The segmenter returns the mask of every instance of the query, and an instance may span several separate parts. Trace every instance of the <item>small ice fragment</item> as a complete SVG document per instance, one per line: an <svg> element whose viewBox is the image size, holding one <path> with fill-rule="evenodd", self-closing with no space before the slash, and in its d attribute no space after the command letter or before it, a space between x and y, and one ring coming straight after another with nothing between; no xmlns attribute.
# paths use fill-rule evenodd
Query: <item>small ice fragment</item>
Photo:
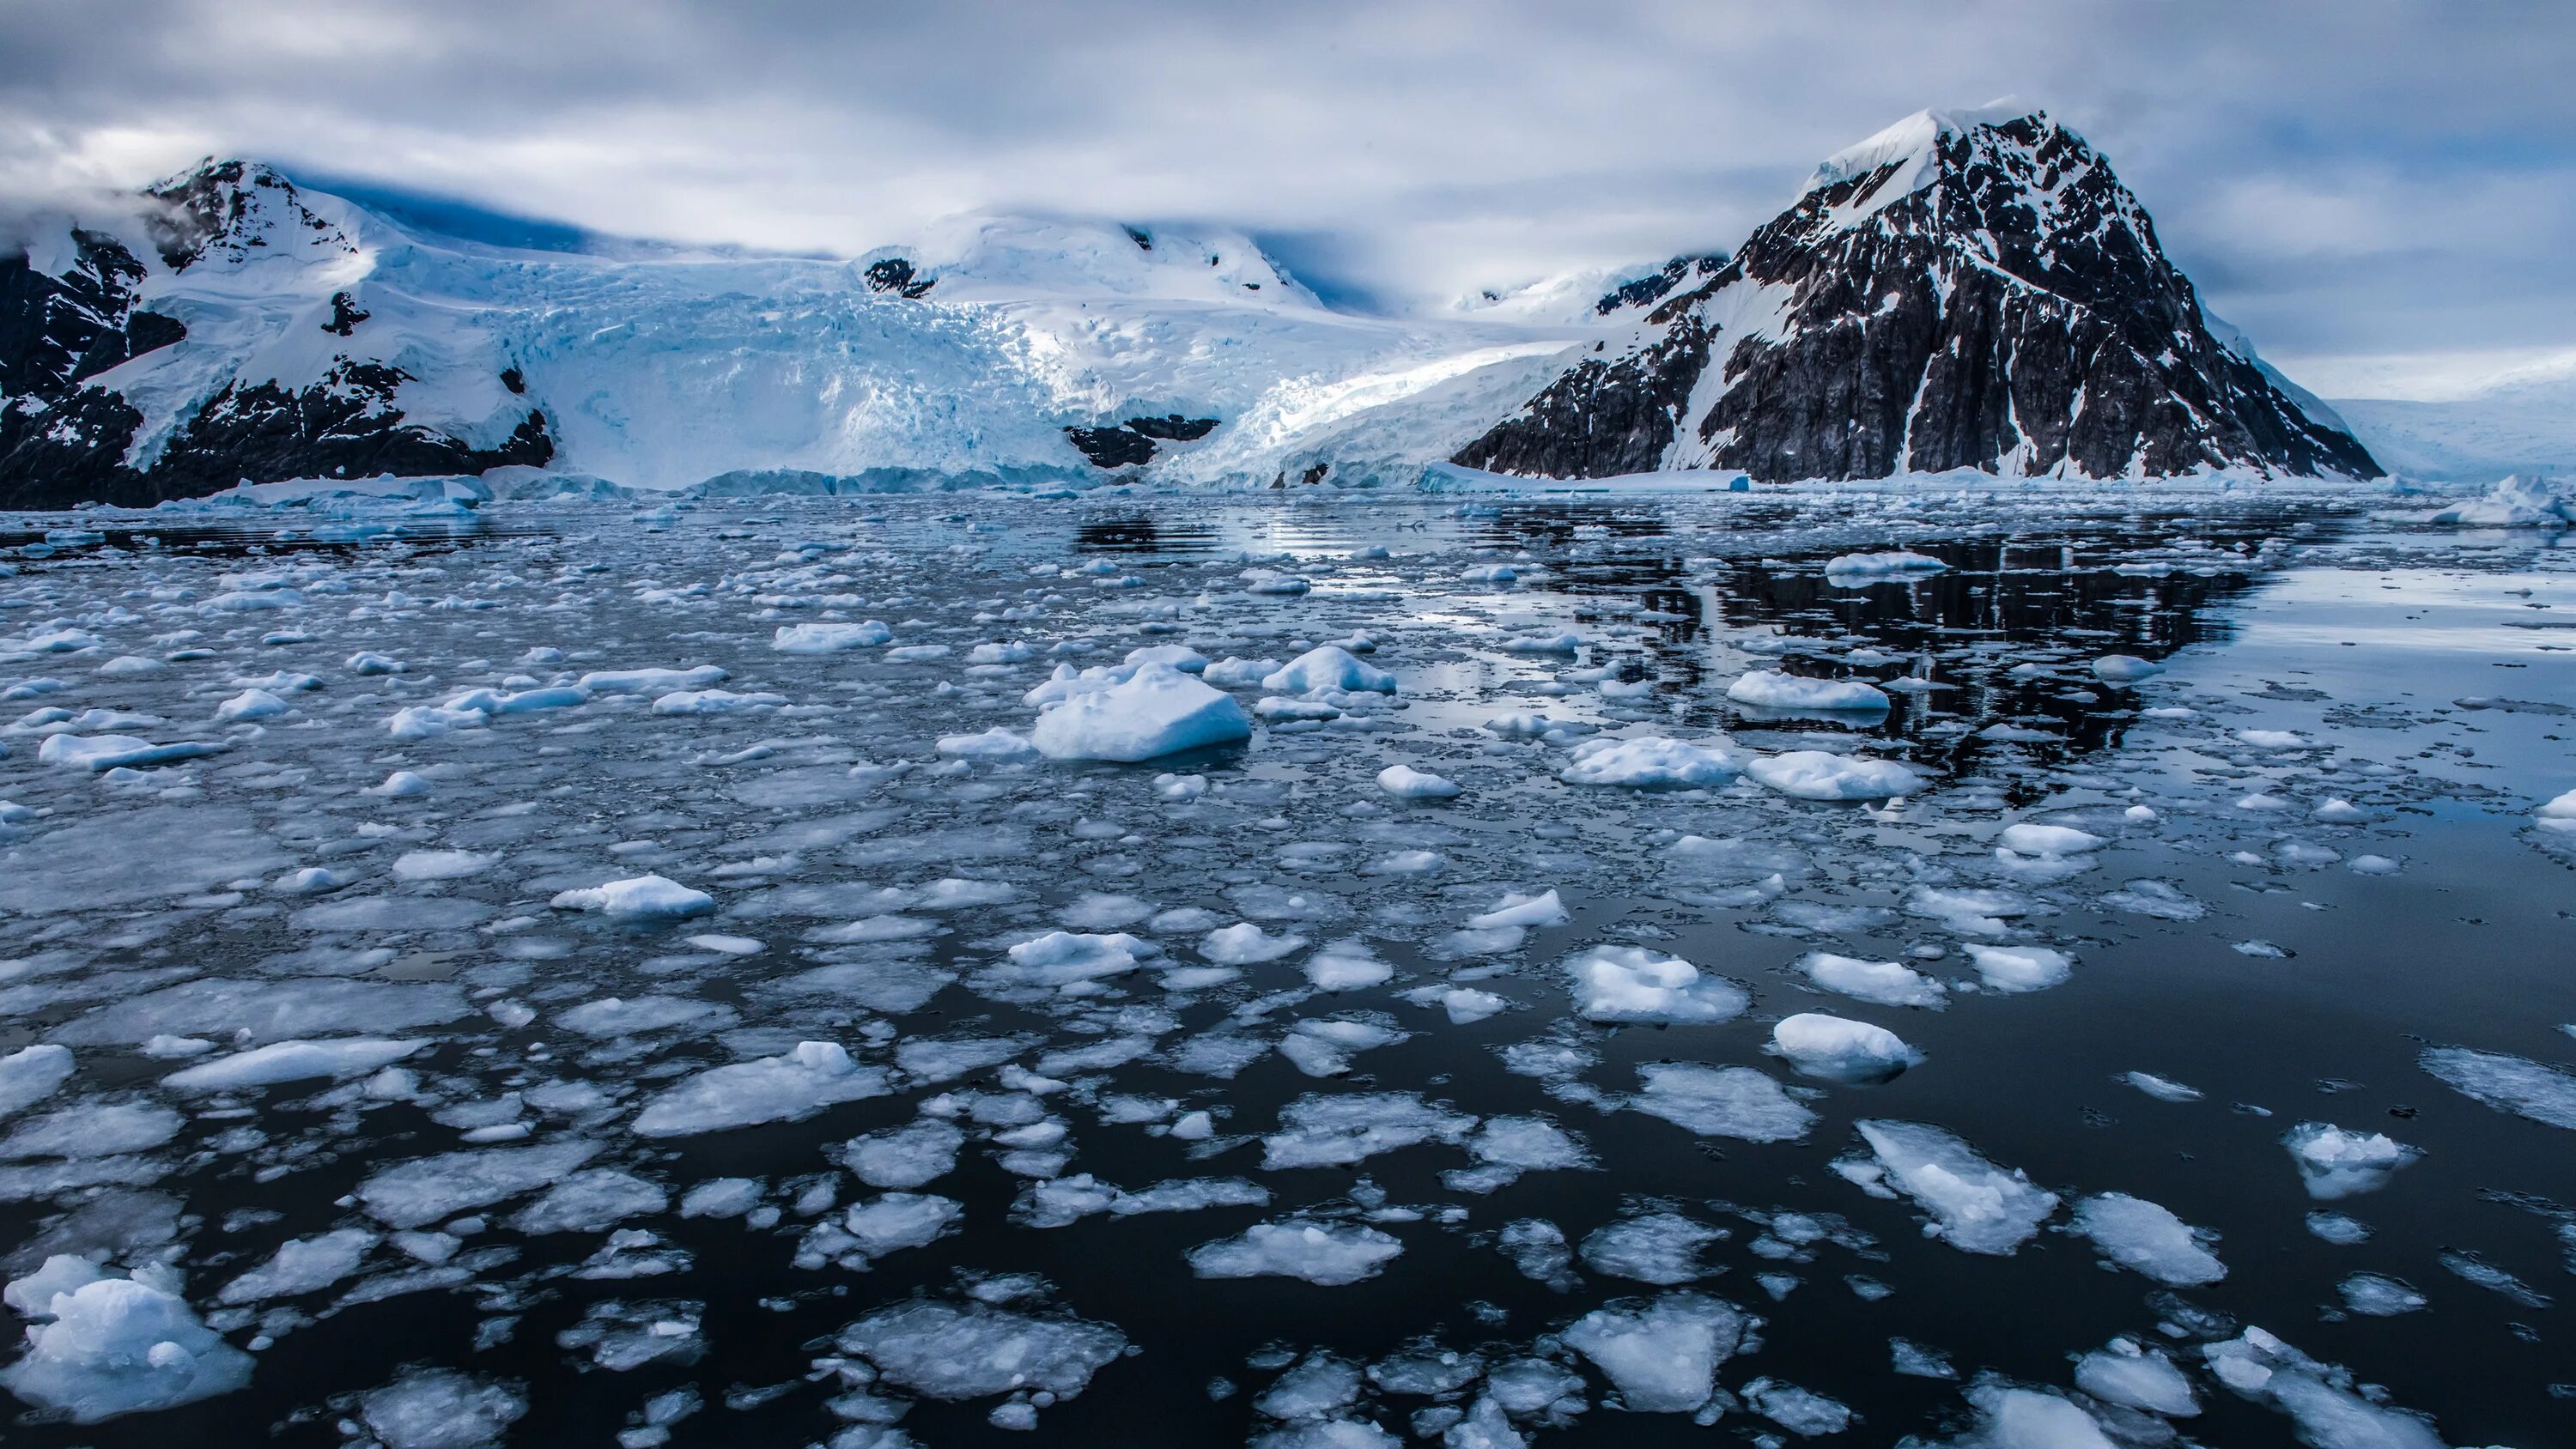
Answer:
<svg viewBox="0 0 2576 1449"><path fill-rule="evenodd" d="M1587 1314L1563 1332L1563 1342L1594 1362L1618 1389L1623 1406L1633 1412L1694 1412L1708 1402L1715 1390L1715 1372L1734 1352L1745 1328L1741 1313L1725 1302L1688 1291L1673 1291L1650 1302L1623 1299Z"/></svg>
<svg viewBox="0 0 2576 1449"><path fill-rule="evenodd" d="M2107 683L2132 683L2163 672L2165 666L2134 655L2110 654L2096 659L2090 668L2097 679Z"/></svg>
<svg viewBox="0 0 2576 1449"><path fill-rule="evenodd" d="M1605 945L1594 947L1568 958L1561 967L1571 977L1575 1008L1584 1018L1599 1022L1676 1024L1725 1022L1742 1014L1751 1003L1748 991L1720 977L1704 976L1691 962L1638 947Z"/></svg>

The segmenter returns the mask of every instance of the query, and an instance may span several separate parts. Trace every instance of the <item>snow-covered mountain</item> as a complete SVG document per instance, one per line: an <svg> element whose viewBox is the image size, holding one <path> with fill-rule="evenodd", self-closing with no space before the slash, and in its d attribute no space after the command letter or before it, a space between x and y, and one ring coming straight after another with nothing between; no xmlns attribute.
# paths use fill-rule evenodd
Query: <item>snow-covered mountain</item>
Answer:
<svg viewBox="0 0 2576 1449"><path fill-rule="evenodd" d="M1244 235L1218 228L985 215L947 221L914 243L840 259L722 252L576 237L513 247L399 206L337 197L246 161L213 162L97 214L53 217L0 239L0 508L154 502L280 479L471 473L509 465L645 487L849 489L1145 480L1184 485L1411 483L1448 464L1563 478L1716 465L1771 479L1958 469L2114 477L2233 467L2376 474L2335 414L2269 370L2164 259L2144 212L2084 141L2037 114L1923 114L1826 163L1806 196L1738 251L1496 289L1433 316L1363 316L1327 307Z"/></svg>
<svg viewBox="0 0 2576 1449"><path fill-rule="evenodd" d="M458 239L304 186L255 163L219 162L151 190L133 210L53 221L0 265L0 506L151 502L283 478L455 473L526 464L641 486L905 486L1002 481L1093 481L1146 463L1178 482L1271 482L1298 443L1326 438L1349 416L1436 391L1467 371L1560 352L1577 329L1526 318L1408 321L1332 312L1238 232L1021 217L960 217L918 242L845 260L715 253L635 245L532 251ZM1460 428L1509 404L1500 393L1465 403Z"/></svg>
<svg viewBox="0 0 2576 1449"><path fill-rule="evenodd" d="M1632 325L1571 364L1530 400L1455 455L1459 465L1563 479L1703 467L1742 469L1757 479L1848 478L1968 468L2020 476L2144 477L2230 467L2306 475L2378 476L2380 468L2332 412L2265 367L2240 334L2204 314L2192 286L2163 254L2146 211L2084 139L2038 112L2009 107L1917 114L1823 163L1796 204L1756 231L1730 262L1679 258L1659 281L1603 300Z"/></svg>
<svg viewBox="0 0 2576 1449"><path fill-rule="evenodd" d="M2488 480L2507 475L2576 475L2576 356L2563 355L2492 376L2454 396L2427 399L2339 398L2333 405L2384 464L2403 475L2423 478Z"/></svg>

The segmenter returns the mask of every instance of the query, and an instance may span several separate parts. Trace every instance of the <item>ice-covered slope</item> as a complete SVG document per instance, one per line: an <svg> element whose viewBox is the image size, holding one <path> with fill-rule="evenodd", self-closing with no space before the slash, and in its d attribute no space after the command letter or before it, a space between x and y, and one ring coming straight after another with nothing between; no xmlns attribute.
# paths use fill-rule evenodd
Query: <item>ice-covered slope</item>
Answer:
<svg viewBox="0 0 2576 1449"><path fill-rule="evenodd" d="M2425 479L2486 482L2509 474L2569 476L2576 473L2576 358L2563 357L2501 375L2459 397L2436 400L2342 399L2333 404L2382 461L2401 474Z"/></svg>
<svg viewBox="0 0 2576 1449"><path fill-rule="evenodd" d="M1613 309L1630 321L1619 342L1582 358L1456 456L1461 465L1535 477L1586 477L1705 466L1742 469L1759 479L1850 478L1968 468L2019 476L2144 477L2223 468L2376 476L2380 469L2330 412L2264 366L2238 333L2206 318L2191 285L2163 254L2145 210L2083 138L2039 113L2008 106L1970 112L1922 112L1825 161L1796 205L1755 232L1730 263L1712 270L1680 258L1674 285Z"/></svg>
<svg viewBox="0 0 2576 1449"><path fill-rule="evenodd" d="M1405 322L1331 312L1237 232L984 215L945 222L916 244L842 260L651 249L519 250L442 236L248 164L228 161L155 189L134 214L60 221L0 265L0 507L150 501L282 478L471 472L498 465L540 465L653 488L803 474L819 487L1096 479L1145 464L1182 482L1270 482L1287 454L1355 415L1566 344L1573 328L1523 319ZM1491 410L1480 403L1436 441L1453 449Z"/></svg>

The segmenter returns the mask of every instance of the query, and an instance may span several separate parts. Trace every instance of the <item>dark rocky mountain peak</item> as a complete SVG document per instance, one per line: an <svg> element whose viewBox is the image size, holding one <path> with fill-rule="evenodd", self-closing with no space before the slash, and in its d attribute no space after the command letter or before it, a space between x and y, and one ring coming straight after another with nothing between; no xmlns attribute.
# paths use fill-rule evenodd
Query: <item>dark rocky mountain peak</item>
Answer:
<svg viewBox="0 0 2576 1449"><path fill-rule="evenodd" d="M242 261L265 251L356 250L356 243L336 224L315 212L292 182L268 166L254 161L207 159L192 171L147 188L145 196L161 205L147 217L163 261L176 272L211 257Z"/></svg>
<svg viewBox="0 0 2576 1449"><path fill-rule="evenodd" d="M2380 468L2336 420L2277 386L2257 358L2216 338L2191 284L2164 254L2145 209L2085 139L2039 112L2004 108L1968 113L1921 112L1825 162L1795 205L1755 231L1731 261L1686 256L1602 300L1602 316L1649 307L1633 337L1575 361L1536 397L1456 455L1458 464L1529 476L1580 477L1695 467L1740 469L1765 482L1972 469L2016 476L2161 476L2226 467L2302 475L2378 476Z"/></svg>

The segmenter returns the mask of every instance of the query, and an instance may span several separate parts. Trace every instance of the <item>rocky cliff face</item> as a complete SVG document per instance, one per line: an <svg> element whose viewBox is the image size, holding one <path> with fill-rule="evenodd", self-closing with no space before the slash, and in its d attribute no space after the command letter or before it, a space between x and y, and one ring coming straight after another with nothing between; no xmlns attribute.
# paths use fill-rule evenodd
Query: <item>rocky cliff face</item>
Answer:
<svg viewBox="0 0 2576 1449"><path fill-rule="evenodd" d="M2190 283L2163 254L2145 210L2083 139L2039 113L1923 114L1825 163L1798 204L1758 230L1728 264L1706 273L1699 258L1679 259L1653 282L1602 298L1603 315L1641 314L1632 336L1574 363L1523 407L1455 455L1460 465L1528 476L1577 477L1696 467L1739 469L1762 481L1861 478L1967 468L2014 476L2140 477L2231 467L2301 475L2379 476L2378 464L2330 415L2315 416L2268 378L2255 359L2217 339Z"/></svg>

